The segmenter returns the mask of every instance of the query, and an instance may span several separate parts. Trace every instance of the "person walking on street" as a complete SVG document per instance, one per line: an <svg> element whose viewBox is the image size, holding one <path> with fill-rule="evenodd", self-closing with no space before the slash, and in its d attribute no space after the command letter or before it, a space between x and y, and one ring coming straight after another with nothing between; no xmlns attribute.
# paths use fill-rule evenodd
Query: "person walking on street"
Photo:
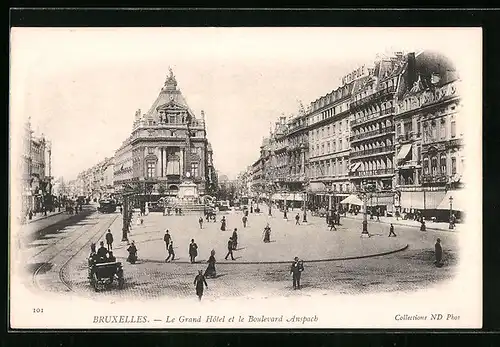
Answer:
<svg viewBox="0 0 500 347"><path fill-rule="evenodd" d="M164 236L164 240L167 253L168 253L169 246L172 239L170 233L169 235L169 230L167 229L165 234Z"/></svg>
<svg viewBox="0 0 500 347"><path fill-rule="evenodd" d="M248 218L245 214L242 218L243 226L245 229L246 227Z"/></svg>
<svg viewBox="0 0 500 347"><path fill-rule="evenodd" d="M194 283L196 290L196 294L198 297L201 302L202 295L203 297L204 286L208 288L208 285L204 276L201 269L200 271L199 269L198 274L195 278Z"/></svg>
<svg viewBox="0 0 500 347"><path fill-rule="evenodd" d="M175 259L175 255L173 245L173 241L170 241L170 243L168 247L168 256L165 261L165 262L172 261Z"/></svg>
<svg viewBox="0 0 500 347"><path fill-rule="evenodd" d="M199 223L200 229L204 228L203 227L203 217L200 217L198 221Z"/></svg>
<svg viewBox="0 0 500 347"><path fill-rule="evenodd" d="M238 243L237 241L238 237L237 232L237 228L234 228L234 230L232 234L232 249L235 250L237 249L237 243Z"/></svg>
<svg viewBox="0 0 500 347"><path fill-rule="evenodd" d="M332 216L329 221L330 231L334 230L337 231L336 227L335 226L334 219Z"/></svg>
<svg viewBox="0 0 500 347"><path fill-rule="evenodd" d="M298 212L295 217L295 221L296 221L295 225L300 225L300 217Z"/></svg>
<svg viewBox="0 0 500 347"><path fill-rule="evenodd" d="M301 274L304 270L303 262L298 259L300 258L296 257L295 257L293 262L291 266L290 273L293 277L293 289L300 289L300 282Z"/></svg>
<svg viewBox="0 0 500 347"><path fill-rule="evenodd" d="M198 254L198 250L197 252L198 247L196 243L195 244L194 239L191 239L191 242L189 246L189 254L191 263L195 263L195 259Z"/></svg>
<svg viewBox="0 0 500 347"><path fill-rule="evenodd" d="M231 237L230 237L227 245L228 251L227 255L225 256L225 260L228 260L228 257L231 256L231 259L234 260L235 260L233 256L233 241Z"/></svg>
<svg viewBox="0 0 500 347"><path fill-rule="evenodd" d="M435 255L436 261L433 263L438 267L442 267L443 263L442 262L443 251L442 249L441 242L440 238L437 238L435 245Z"/></svg>
<svg viewBox="0 0 500 347"><path fill-rule="evenodd" d="M225 231L226 229L226 221L225 216L223 216L221 222L221 226L220 230L222 231Z"/></svg>
<svg viewBox="0 0 500 347"><path fill-rule="evenodd" d="M208 264L207 268L205 272L205 277L216 277L216 270L215 265L216 261L215 256L215 250L213 250L212 249L211 254L207 262Z"/></svg>
<svg viewBox="0 0 500 347"><path fill-rule="evenodd" d="M390 225L390 231L388 237L394 236L395 237L397 236L394 231L394 227L392 223Z"/></svg>
<svg viewBox="0 0 500 347"><path fill-rule="evenodd" d="M108 251L112 250L113 236L109 228L108 230L105 237L107 245Z"/></svg>
<svg viewBox="0 0 500 347"><path fill-rule="evenodd" d="M263 241L264 243L268 243L271 242L270 239L271 229L269 225L269 223L267 223L266 227L264 229L264 237Z"/></svg>

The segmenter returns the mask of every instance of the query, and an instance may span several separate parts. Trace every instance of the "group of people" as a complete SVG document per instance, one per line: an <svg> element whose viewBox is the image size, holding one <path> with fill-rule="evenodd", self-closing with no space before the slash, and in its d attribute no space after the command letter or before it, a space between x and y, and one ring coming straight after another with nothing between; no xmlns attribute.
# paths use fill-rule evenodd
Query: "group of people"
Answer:
<svg viewBox="0 0 500 347"><path fill-rule="evenodd" d="M89 265L92 265L102 263L115 262L116 258L113 254L112 250L104 246L104 241L100 241L100 245L99 249L96 250L96 245L95 243L91 243L90 249L91 248L89 259ZM110 232L108 229L108 233Z"/></svg>

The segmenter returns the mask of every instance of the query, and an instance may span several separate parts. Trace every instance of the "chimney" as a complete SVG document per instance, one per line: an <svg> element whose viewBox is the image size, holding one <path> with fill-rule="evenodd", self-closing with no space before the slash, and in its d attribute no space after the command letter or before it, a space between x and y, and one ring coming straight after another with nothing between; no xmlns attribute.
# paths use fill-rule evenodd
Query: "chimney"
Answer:
<svg viewBox="0 0 500 347"><path fill-rule="evenodd" d="M411 89L413 85L417 78L416 65L415 53L413 52L408 54L407 71L407 89Z"/></svg>
<svg viewBox="0 0 500 347"><path fill-rule="evenodd" d="M281 116L280 119L280 123L284 125L285 123L286 125L286 116Z"/></svg>
<svg viewBox="0 0 500 347"><path fill-rule="evenodd" d="M399 51L394 53L396 54L395 55L398 60L402 58L403 56L403 52Z"/></svg>

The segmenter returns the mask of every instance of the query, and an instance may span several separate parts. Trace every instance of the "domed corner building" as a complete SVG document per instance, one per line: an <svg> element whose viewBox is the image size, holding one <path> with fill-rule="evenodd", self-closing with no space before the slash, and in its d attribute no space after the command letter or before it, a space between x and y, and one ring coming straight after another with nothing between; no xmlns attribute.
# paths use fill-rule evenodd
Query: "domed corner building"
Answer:
<svg viewBox="0 0 500 347"><path fill-rule="evenodd" d="M158 96L148 111L142 115L140 109L136 111L131 134L122 144L115 154L114 177L114 184L117 192L133 189L136 194L138 204L147 201L156 201L163 197L177 198L187 194L192 197L198 197L206 194L212 180L213 167L212 148L207 139L204 111L197 117L187 104L186 100L177 86L176 79L171 69Z"/></svg>

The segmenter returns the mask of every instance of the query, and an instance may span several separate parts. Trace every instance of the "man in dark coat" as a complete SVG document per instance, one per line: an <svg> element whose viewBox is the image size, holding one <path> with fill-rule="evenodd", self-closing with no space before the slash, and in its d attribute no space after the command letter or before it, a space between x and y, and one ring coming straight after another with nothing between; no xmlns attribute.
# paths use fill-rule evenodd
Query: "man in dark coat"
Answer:
<svg viewBox="0 0 500 347"><path fill-rule="evenodd" d="M236 250L238 242L237 228L234 228L234 230L232 234L232 249L235 250Z"/></svg>
<svg viewBox="0 0 500 347"><path fill-rule="evenodd" d="M166 230L166 232L164 236L164 240L166 248L167 253L168 253L168 249L170 244L170 242L172 239L170 233L169 235L169 230Z"/></svg>
<svg viewBox="0 0 500 347"><path fill-rule="evenodd" d="M397 236L394 231L394 227L392 223L390 225L390 231L388 237L394 236L395 237Z"/></svg>
<svg viewBox="0 0 500 347"><path fill-rule="evenodd" d="M221 226L220 230L223 231L227 230L226 229L226 220L224 215L221 221Z"/></svg>
<svg viewBox="0 0 500 347"><path fill-rule="evenodd" d="M200 217L198 221L199 223L200 229L204 228L203 227L203 217Z"/></svg>
<svg viewBox="0 0 500 347"><path fill-rule="evenodd" d="M105 236L106 240L108 251L112 250L113 236L110 230L109 228Z"/></svg>
<svg viewBox="0 0 500 347"><path fill-rule="evenodd" d="M295 217L295 219L296 223L294 224L299 225L300 225L300 217L298 212Z"/></svg>
<svg viewBox="0 0 500 347"><path fill-rule="evenodd" d="M242 217L242 220L244 228L246 228L247 222L248 217L245 215Z"/></svg>
<svg viewBox="0 0 500 347"><path fill-rule="evenodd" d="M197 244L194 241L194 239L191 239L191 242L189 246L189 254L191 263L195 263L195 259L198 254L197 250L198 248Z"/></svg>
<svg viewBox="0 0 500 347"><path fill-rule="evenodd" d="M435 254L436 260L434 263L437 267L441 267L443 265L442 262L443 251L442 249L441 242L440 238L437 238L435 245Z"/></svg>
<svg viewBox="0 0 500 347"><path fill-rule="evenodd" d="M202 270L200 270L199 269L198 274L195 278L194 283L196 290L196 294L198 297L201 302L202 295L203 297L204 285L208 288L208 285L202 272Z"/></svg>
<svg viewBox="0 0 500 347"><path fill-rule="evenodd" d="M102 240L100 243L100 247L97 251L97 255L100 261L106 258L107 257L108 249L104 246L104 242Z"/></svg>
<svg viewBox="0 0 500 347"><path fill-rule="evenodd" d="M168 256L165 261L165 262L172 261L175 259L175 255L173 245L173 241L170 241L170 243L168 247Z"/></svg>
<svg viewBox="0 0 500 347"><path fill-rule="evenodd" d="M295 257L293 262L291 266L290 272L293 276L293 289L300 289L300 282L301 274L304 269L302 260L301 262L298 257Z"/></svg>
<svg viewBox="0 0 500 347"><path fill-rule="evenodd" d="M227 247L228 248L228 252L226 256L225 255L225 259L226 261L230 254L232 260L235 260L233 256L233 241L231 237L230 236Z"/></svg>

